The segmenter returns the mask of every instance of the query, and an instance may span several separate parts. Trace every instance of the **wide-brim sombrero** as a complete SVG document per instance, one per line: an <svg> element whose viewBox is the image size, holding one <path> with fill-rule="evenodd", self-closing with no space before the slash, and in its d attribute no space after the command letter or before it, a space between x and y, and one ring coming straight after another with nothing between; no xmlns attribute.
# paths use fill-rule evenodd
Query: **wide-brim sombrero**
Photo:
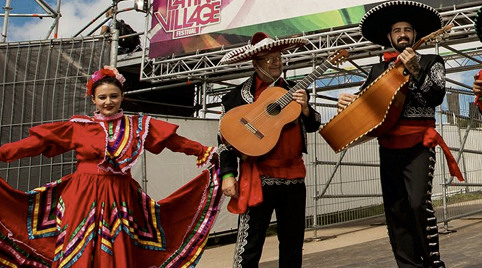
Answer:
<svg viewBox="0 0 482 268"><path fill-rule="evenodd" d="M369 10L363 17L360 22L359 27L364 38L376 44L388 47L392 46L391 45L387 37L392 25L397 22L406 22L410 23L417 33L417 39L421 38L443 27L441 16L437 10L427 5L418 2L410 1L390 1L379 5Z"/></svg>
<svg viewBox="0 0 482 268"><path fill-rule="evenodd" d="M248 44L242 47L233 50L224 55L220 62L222 64L229 64L241 62L250 60L256 57L273 52L280 51L280 52L288 50L308 44L308 39L301 37L281 39L273 39L264 33L260 32L255 33Z"/></svg>
<svg viewBox="0 0 482 268"><path fill-rule="evenodd" d="M476 16L474 20L474 25L475 31L480 41L482 42L482 5L477 12Z"/></svg>

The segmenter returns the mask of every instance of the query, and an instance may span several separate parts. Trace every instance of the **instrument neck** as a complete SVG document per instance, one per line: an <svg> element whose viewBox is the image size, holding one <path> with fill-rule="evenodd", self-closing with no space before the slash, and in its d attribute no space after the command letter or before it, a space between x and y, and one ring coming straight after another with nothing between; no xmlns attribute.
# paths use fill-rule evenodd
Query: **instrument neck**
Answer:
<svg viewBox="0 0 482 268"><path fill-rule="evenodd" d="M283 95L278 101L282 107L284 107L292 101L293 94L298 90L301 89L305 89L327 70L332 65L327 61L325 61L317 67L312 73L306 76L301 80L294 86L288 90L288 92Z"/></svg>

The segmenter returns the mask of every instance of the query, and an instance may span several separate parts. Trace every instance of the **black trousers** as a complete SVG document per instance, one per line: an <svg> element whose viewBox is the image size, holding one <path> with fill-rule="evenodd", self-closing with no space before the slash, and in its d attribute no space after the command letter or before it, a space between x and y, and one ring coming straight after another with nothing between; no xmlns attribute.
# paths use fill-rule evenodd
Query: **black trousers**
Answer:
<svg viewBox="0 0 482 268"><path fill-rule="evenodd" d="M305 222L306 187L302 179L297 180L269 179L263 179L263 201L259 206L253 207L249 207L247 212L239 216L238 234L233 263L233 268L257 268L258 266L266 236L266 232L269 226L273 211L275 211L277 220L277 232L279 244L279 268L301 268L302 264L302 250L304 238Z"/></svg>
<svg viewBox="0 0 482 268"><path fill-rule="evenodd" d="M403 149L389 149L380 147L380 161L381 181L384 205L388 231L393 252L398 266L403 268L414 267L445 267L444 263L440 260L438 231L436 218L431 200L433 175L435 164L435 153L432 149L424 147L422 143L411 148Z"/></svg>

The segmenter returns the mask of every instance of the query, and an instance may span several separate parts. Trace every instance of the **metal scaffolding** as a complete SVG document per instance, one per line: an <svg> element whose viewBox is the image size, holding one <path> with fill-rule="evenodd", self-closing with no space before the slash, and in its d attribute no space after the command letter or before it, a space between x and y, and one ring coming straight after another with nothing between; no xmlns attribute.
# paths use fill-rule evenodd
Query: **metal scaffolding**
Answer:
<svg viewBox="0 0 482 268"><path fill-rule="evenodd" d="M47 34L46 35L45 39L53 38L57 38L58 34L59 19L61 18L60 8L61 0L57 0L57 8L55 9L53 8L47 3L43 0L29 0L35 2L39 7L43 9L45 13L37 14L39 13L31 14L26 14L10 13L11 7L11 0L6 0L6 5L2 8L5 10L4 14L0 14L0 17L4 17L4 23L2 31L2 36L1 43L6 43L7 39L8 26L10 17L22 17L41 18L39 19L46 18L53 18L52 24Z"/></svg>
<svg viewBox="0 0 482 268"><path fill-rule="evenodd" d="M75 96L84 91L84 86L90 74L101 66L108 63L112 42L116 36L79 37L31 42L0 43L0 56L3 60L0 69L0 138L1 144L26 137L28 128L41 123L67 120L73 114L90 114L92 108L89 102ZM468 183L455 183L446 170L443 158L437 162L436 185L434 189L434 197L440 207L439 218L446 225L452 219L479 212L482 199L478 195L482 186L482 149L479 141L482 134L480 116L468 103L474 100L470 84L449 75L482 68L482 49L473 27L474 19L482 1L440 9L445 24L454 23L452 31L444 38L421 48L432 53L436 47L445 61L448 78L447 98L437 113L438 128L459 163ZM316 228L338 222L352 220L382 214L378 168L379 163L376 142L368 142L340 154L335 154L318 134L309 134L310 150L305 158L308 174L306 181L310 198L307 203L307 227ZM196 86L196 104L199 110L197 117L217 116L222 95L234 87L238 79L248 77L252 71L250 63L234 65L219 65L219 59L232 48L218 48L189 54L150 59L148 55L149 34L143 34L143 51L117 56L116 63L121 72L137 72L143 87L126 93L133 97L149 91L170 90L174 91L189 84ZM296 81L312 70L336 50L345 48L350 54L349 61L341 66L334 66L322 75L311 88L311 102L319 112L327 117L336 113L334 102L323 98L334 90L358 88L364 80L372 64L378 61L385 49L367 41L361 36L357 24L303 35L310 41L308 45L283 55L286 61L286 76ZM36 158L13 162L9 164L0 163L0 176L7 179L12 186L22 190L29 190L75 170L75 156L70 153L53 159ZM152 17L146 16L146 33ZM79 31L78 35L91 26L97 27L91 23ZM94 19L99 19L110 6ZM92 35L101 25L87 34ZM30 177L27 182L21 177Z"/></svg>
<svg viewBox="0 0 482 268"><path fill-rule="evenodd" d="M198 90L204 92L198 94L206 96L198 106L215 108L219 105L219 95L231 89L233 85L230 80L247 77L251 74L252 68L249 62L233 65L219 65L220 60L230 49L222 47L206 51L198 51L192 54L184 55L174 55L163 58L148 58L146 50L142 55L140 77L141 81L146 81L157 84L155 87L138 89L128 94L135 94L165 88L175 88L190 83L199 85ZM319 82L316 88L316 93L336 89L349 88L359 86L364 79L373 62L366 63L368 59L372 59L381 56L385 50L381 47L366 40L362 37L357 24L349 26L326 30L311 34L303 34L309 41L308 45L283 55L286 61L285 71L292 71L312 67L314 63L321 62L337 49L346 49L350 54L349 60L350 64L343 68L336 67L319 77ZM473 27L476 14L481 5L482 1L470 3L440 10L444 24L455 24L450 33L445 36L443 41L437 39L443 52L441 56L445 59L448 74L478 69L481 62L481 46ZM448 80L461 87L471 88L461 82ZM133 57L124 59L131 64L132 59L141 55L133 55ZM425 49L434 47L434 43L425 45ZM205 110L203 114L204 116L211 111ZM149 41L146 35L145 45ZM125 66L121 59L120 66Z"/></svg>

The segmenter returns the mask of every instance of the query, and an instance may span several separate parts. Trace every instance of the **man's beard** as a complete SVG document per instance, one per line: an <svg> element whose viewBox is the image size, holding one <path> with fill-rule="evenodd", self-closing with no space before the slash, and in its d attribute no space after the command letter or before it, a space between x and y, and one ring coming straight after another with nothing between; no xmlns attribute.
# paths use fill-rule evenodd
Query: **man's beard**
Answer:
<svg viewBox="0 0 482 268"><path fill-rule="evenodd" d="M411 43L410 40L406 39L404 39L408 42L406 43L401 43L403 44L398 43L402 40L398 40L396 44L393 44L393 46L397 51L402 52L408 47L411 47L413 44L413 40Z"/></svg>

